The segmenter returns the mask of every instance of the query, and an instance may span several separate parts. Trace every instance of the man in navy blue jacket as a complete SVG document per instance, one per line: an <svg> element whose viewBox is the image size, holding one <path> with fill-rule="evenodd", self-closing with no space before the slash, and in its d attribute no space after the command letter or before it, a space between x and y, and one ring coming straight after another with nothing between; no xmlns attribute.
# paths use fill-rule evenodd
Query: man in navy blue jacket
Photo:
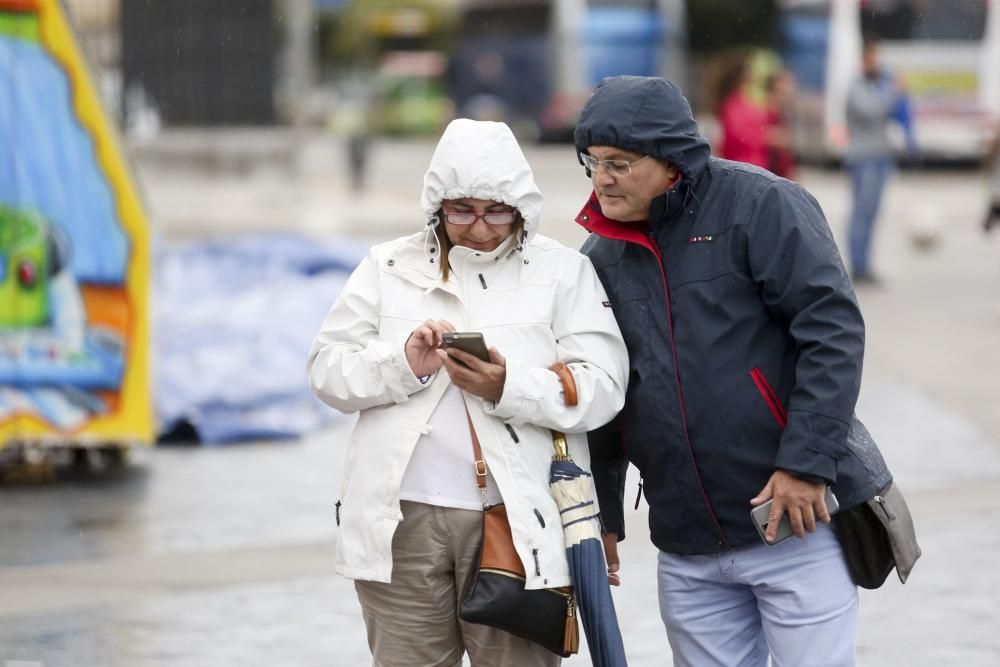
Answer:
<svg viewBox="0 0 1000 667"><path fill-rule="evenodd" d="M594 261L630 351L630 379L625 408L614 422L590 435L593 468L607 535L605 543L612 582L618 578L617 541L624 538L623 493L627 462L637 465L648 504L651 539L659 551L660 608L677 665L766 665L769 653L777 665L853 665L857 596L823 498L829 485L844 509L859 505L886 487L892 479L876 446L854 414L863 365L864 325L850 281L820 206L802 187L751 165L712 158L680 89L660 78L617 77L604 80L584 107L574 137L579 158L592 180L594 193L576 220L591 233L582 250ZM772 541L780 518L787 513L796 538L766 545L758 535L749 511L773 499L767 534Z"/></svg>

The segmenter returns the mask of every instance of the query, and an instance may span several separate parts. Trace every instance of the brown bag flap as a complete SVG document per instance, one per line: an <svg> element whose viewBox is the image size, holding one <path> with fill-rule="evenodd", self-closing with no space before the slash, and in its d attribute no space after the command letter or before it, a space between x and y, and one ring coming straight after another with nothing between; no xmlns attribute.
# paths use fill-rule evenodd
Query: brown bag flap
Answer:
<svg viewBox="0 0 1000 667"><path fill-rule="evenodd" d="M510 526L507 517L505 506L501 504L489 508L484 512L483 537L480 565L480 569L498 570L525 579L525 571L522 563L515 549Z"/></svg>
<svg viewBox="0 0 1000 667"><path fill-rule="evenodd" d="M900 490L893 481L887 488L867 502L875 515L886 529L894 559L898 577L904 584L922 552L917 542L912 516Z"/></svg>

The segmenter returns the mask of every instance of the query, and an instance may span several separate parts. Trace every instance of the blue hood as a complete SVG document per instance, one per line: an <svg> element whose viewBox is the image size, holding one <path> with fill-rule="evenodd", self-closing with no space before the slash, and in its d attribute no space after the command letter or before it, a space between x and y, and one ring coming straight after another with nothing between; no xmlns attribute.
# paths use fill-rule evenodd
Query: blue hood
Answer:
<svg viewBox="0 0 1000 667"><path fill-rule="evenodd" d="M676 85L659 77L619 76L603 79L585 105L574 133L574 141L577 152L583 152L590 146L611 146L661 159L678 168L688 181L695 181L705 167L710 157L710 148L706 139L700 135L688 101Z"/></svg>

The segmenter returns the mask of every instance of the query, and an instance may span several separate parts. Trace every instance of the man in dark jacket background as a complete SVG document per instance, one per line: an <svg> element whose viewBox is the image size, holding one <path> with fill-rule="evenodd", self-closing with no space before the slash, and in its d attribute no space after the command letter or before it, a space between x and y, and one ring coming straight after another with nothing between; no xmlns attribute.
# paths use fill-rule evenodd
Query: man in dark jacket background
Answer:
<svg viewBox="0 0 1000 667"><path fill-rule="evenodd" d="M853 665L858 598L823 500L829 485L844 509L859 505L886 487L892 479L876 446L854 414L861 377L865 327L847 274L820 205L802 187L747 164L712 158L683 95L675 85L660 78L616 77L603 80L583 109L574 137L577 153L595 189L576 221L592 233L583 248L598 270L630 351L630 379L625 408L614 422L590 435L593 468L605 527L610 579L618 580L617 541L624 538L624 482L628 461L636 465L642 478L639 491L648 500L651 539L660 552L658 572L660 608L677 665L766 665L770 653L776 665ZM773 499L766 535L772 541L780 518L787 513L797 538L765 545L753 524L750 510Z"/></svg>

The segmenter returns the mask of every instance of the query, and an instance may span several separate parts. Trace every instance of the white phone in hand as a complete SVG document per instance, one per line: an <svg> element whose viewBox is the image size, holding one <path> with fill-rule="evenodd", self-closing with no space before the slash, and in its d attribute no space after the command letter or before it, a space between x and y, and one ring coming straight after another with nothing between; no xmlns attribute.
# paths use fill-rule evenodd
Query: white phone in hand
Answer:
<svg viewBox="0 0 1000 667"><path fill-rule="evenodd" d="M787 512L783 513L773 542L767 542L766 535L773 499L751 510L751 518L762 540L769 545L774 545L789 537L794 535L789 517ZM839 502L828 485L826 486L825 503L828 512L831 516L839 510Z"/></svg>

